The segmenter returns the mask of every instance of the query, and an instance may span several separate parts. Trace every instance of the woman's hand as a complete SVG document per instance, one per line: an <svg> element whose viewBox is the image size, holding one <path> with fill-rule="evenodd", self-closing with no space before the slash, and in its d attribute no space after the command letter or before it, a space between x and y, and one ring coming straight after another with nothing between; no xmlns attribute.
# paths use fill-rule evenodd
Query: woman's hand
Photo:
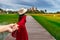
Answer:
<svg viewBox="0 0 60 40"><path fill-rule="evenodd" d="M11 24L7 25L7 31L12 32L16 30L18 30L18 25L16 24Z"/></svg>

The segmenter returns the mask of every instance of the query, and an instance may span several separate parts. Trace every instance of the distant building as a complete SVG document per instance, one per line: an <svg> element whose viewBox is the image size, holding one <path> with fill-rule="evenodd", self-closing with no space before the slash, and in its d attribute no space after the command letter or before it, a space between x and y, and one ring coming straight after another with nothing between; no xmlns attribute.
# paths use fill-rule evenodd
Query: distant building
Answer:
<svg viewBox="0 0 60 40"><path fill-rule="evenodd" d="M37 8L33 6L30 8L29 7L29 11L33 11L37 10Z"/></svg>

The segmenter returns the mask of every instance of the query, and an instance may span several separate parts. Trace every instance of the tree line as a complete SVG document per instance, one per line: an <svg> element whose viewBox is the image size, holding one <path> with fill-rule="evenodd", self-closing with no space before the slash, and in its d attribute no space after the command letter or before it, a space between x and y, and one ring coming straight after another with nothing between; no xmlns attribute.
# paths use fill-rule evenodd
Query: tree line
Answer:
<svg viewBox="0 0 60 40"><path fill-rule="evenodd" d="M48 10L39 10L41 11L37 10L33 10L35 11L29 10L25 13L28 13L33 14L31 13L36 14L48 14L47 11ZM13 11L9 10L7 11L0 8L0 14L13 14L17 13L17 11ZM59 10L58 12L54 13L56 14L60 14ZM48 13L51 14L55 14L53 13Z"/></svg>
<svg viewBox="0 0 60 40"><path fill-rule="evenodd" d="M13 11L9 10L7 11L0 8L0 14L12 14L17 13L17 11Z"/></svg>

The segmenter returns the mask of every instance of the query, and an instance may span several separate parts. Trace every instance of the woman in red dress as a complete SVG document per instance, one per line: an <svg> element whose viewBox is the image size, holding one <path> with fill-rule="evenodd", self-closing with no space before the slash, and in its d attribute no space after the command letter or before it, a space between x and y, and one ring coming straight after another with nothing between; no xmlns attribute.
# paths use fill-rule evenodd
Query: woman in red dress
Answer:
<svg viewBox="0 0 60 40"><path fill-rule="evenodd" d="M18 27L19 29L13 32L12 35L14 37L16 37L16 40L28 40L28 36L25 24L26 22L26 17L25 12L26 14L27 9L22 8L22 9L18 11L19 15L19 20L17 24L20 25Z"/></svg>

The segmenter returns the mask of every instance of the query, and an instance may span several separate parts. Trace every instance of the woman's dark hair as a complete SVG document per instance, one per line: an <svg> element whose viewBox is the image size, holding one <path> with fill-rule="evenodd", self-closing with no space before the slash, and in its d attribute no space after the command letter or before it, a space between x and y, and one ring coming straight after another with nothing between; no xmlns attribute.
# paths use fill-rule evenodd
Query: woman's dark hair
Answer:
<svg viewBox="0 0 60 40"><path fill-rule="evenodd" d="M21 17L25 15L24 14L20 15L19 14L18 22L23 18Z"/></svg>

